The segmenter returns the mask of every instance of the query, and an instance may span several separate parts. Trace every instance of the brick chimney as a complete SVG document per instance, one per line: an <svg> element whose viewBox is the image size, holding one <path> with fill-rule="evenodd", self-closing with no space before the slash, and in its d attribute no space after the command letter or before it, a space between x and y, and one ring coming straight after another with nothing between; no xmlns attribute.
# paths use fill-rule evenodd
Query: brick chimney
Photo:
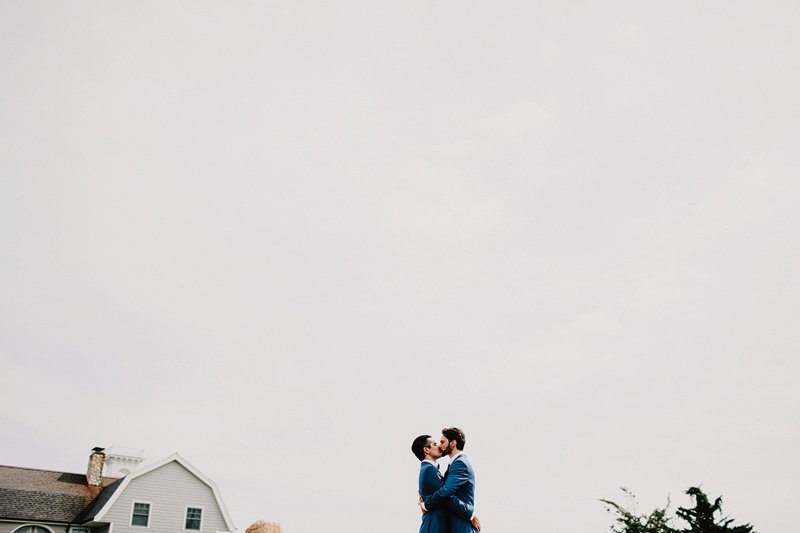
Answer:
<svg viewBox="0 0 800 533"><path fill-rule="evenodd" d="M88 485L93 486L100 486L102 482L103 469L106 457L104 452L104 448L100 447L94 447L89 459L86 476Z"/></svg>

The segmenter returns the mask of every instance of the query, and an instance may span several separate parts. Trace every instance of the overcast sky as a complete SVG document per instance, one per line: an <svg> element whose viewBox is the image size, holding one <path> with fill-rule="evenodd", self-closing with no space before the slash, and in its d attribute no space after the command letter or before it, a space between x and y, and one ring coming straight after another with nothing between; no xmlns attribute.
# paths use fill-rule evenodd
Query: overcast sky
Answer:
<svg viewBox="0 0 800 533"><path fill-rule="evenodd" d="M414 437L456 424L467 432L466 451L477 473L477 510L487 531L604 532L612 522L598 498L617 498L623 485L640 496L642 512L664 503L690 504L683 491L699 483L712 496L723 495L726 513L767 533L796 529L800 400L799 165L796 153L800 131L800 10L795 2L277 2L48 2L0 1L0 405L0 464L83 472L92 446L144 447L150 461L178 452L218 484L239 530L260 518L281 522L286 533L406 533L418 530L417 462L409 450Z"/></svg>

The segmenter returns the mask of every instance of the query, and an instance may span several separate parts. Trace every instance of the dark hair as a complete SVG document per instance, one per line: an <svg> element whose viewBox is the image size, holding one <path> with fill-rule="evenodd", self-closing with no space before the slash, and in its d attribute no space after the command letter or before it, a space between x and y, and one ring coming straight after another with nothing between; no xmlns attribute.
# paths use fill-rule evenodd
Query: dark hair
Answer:
<svg viewBox="0 0 800 533"><path fill-rule="evenodd" d="M422 462L425 458L424 448L428 447L428 440L432 437L429 435L422 435L413 440L412 444L411 449L414 455Z"/></svg>
<svg viewBox="0 0 800 533"><path fill-rule="evenodd" d="M464 432L460 429L456 427L449 428L445 428L442 430L442 434L446 439L450 440L454 440L456 443L456 448L460 451L464 451L465 441L465 436Z"/></svg>

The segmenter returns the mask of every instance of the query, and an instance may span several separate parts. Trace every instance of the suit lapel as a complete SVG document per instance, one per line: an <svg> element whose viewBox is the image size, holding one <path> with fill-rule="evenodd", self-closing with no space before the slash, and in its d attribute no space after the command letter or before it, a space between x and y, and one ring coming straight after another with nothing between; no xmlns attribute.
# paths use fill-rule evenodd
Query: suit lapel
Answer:
<svg viewBox="0 0 800 533"><path fill-rule="evenodd" d="M423 468L431 468L436 471L437 476L441 479L443 477L441 472L438 467L439 466L435 466L432 464L427 462L423 462L422 467Z"/></svg>
<svg viewBox="0 0 800 533"><path fill-rule="evenodd" d="M444 475L444 478L446 478L449 472L449 468L453 466L455 462L464 460L465 459L465 455L463 453L458 456L454 460L449 463Z"/></svg>

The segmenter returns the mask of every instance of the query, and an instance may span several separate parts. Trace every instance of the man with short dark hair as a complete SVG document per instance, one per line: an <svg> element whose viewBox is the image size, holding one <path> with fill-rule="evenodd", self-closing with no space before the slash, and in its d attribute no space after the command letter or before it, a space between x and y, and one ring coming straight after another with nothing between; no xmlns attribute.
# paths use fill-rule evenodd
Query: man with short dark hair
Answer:
<svg viewBox="0 0 800 533"><path fill-rule="evenodd" d="M433 494L421 494L420 505L424 512L432 512L448 504L454 498L466 506L474 507L475 473L463 452L465 444L465 435L461 429L454 427L442 429L442 435L440 439L439 449L442 454L448 454L451 462L442 484ZM452 513L449 518L448 533L473 533L480 530L480 523L474 515L467 517L462 514Z"/></svg>
<svg viewBox="0 0 800 533"><path fill-rule="evenodd" d="M429 435L421 435L414 440L411 447L414 454L421 462L419 478L419 491L420 497L431 495L442 486L443 478L436 461L443 455L434 439ZM449 524L453 516L459 516L469 521L474 514L474 508L471 504L467 504L454 496L447 498L436 509L429 511L423 511L422 522L419 533L448 533L450 529Z"/></svg>

